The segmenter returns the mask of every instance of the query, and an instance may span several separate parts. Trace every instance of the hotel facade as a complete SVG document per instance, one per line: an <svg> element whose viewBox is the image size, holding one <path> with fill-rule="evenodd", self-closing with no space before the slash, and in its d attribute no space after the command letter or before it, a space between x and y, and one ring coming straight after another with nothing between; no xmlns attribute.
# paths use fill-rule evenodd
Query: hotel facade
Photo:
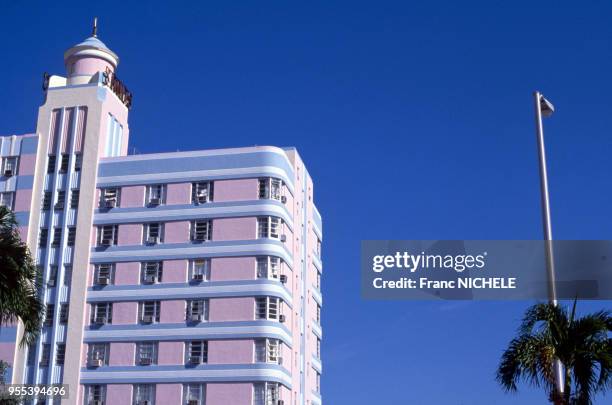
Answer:
<svg viewBox="0 0 612 405"><path fill-rule="evenodd" d="M0 359L12 364L7 376L12 383L69 385L69 399L35 401L42 404L131 405L311 405L321 404L321 263L322 219L314 204L312 180L296 149L267 146L152 154L128 155L130 93L114 74L120 58L100 41L95 34L65 52L66 77L45 75L45 100L39 111L35 134L0 136L0 204L13 208L22 232L45 281L40 294L47 307L45 323L37 343L20 349L21 325L4 325L0 330Z"/></svg>

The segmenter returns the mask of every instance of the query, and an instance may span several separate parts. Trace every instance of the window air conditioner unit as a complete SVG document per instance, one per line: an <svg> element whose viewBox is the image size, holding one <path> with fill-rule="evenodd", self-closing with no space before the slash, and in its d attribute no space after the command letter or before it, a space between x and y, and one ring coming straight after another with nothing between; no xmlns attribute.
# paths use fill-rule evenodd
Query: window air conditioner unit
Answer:
<svg viewBox="0 0 612 405"><path fill-rule="evenodd" d="M189 359L189 363L192 364L198 364L200 363L200 359L199 356L190 356Z"/></svg>
<svg viewBox="0 0 612 405"><path fill-rule="evenodd" d="M190 321L193 322L201 322L203 317L201 314L191 314L190 317Z"/></svg>
<svg viewBox="0 0 612 405"><path fill-rule="evenodd" d="M285 236L287 235L283 234L280 237L280 241L282 242L286 242L287 237Z"/></svg>
<svg viewBox="0 0 612 405"><path fill-rule="evenodd" d="M106 324L106 317L99 316L101 317L95 317L95 324L99 325L103 325Z"/></svg>
<svg viewBox="0 0 612 405"><path fill-rule="evenodd" d="M285 204L287 203L287 199L286 196L281 196L281 201L284 205Z"/></svg>
<svg viewBox="0 0 612 405"><path fill-rule="evenodd" d="M55 204L54 207L56 209L62 209L63 207L63 203L59 202Z"/></svg>
<svg viewBox="0 0 612 405"><path fill-rule="evenodd" d="M140 365L151 365L152 363L152 359L148 357L143 357L145 358L141 358L139 362Z"/></svg>
<svg viewBox="0 0 612 405"><path fill-rule="evenodd" d="M279 317L279 321L280 323L284 323L286 320L286 319L285 315L280 315Z"/></svg>
<svg viewBox="0 0 612 405"><path fill-rule="evenodd" d="M100 243L101 246L110 246L112 244L112 240L110 239L102 239Z"/></svg>
<svg viewBox="0 0 612 405"><path fill-rule="evenodd" d="M39 365L44 366L48 366L49 362L49 360L47 359L41 359L41 362L40 360Z"/></svg>
<svg viewBox="0 0 612 405"><path fill-rule="evenodd" d="M109 279L106 277L100 277L99 279L98 277L97 283L98 285L102 285L104 286L109 284Z"/></svg>
<svg viewBox="0 0 612 405"><path fill-rule="evenodd" d="M205 203L207 200L207 193L204 191L199 191L196 196L198 204L199 203Z"/></svg>
<svg viewBox="0 0 612 405"><path fill-rule="evenodd" d="M161 203L161 199L159 198L152 198L149 200L149 204L152 205L160 205Z"/></svg>
<svg viewBox="0 0 612 405"><path fill-rule="evenodd" d="M154 245L159 243L159 237L148 237L146 241L147 244L150 245Z"/></svg>
<svg viewBox="0 0 612 405"><path fill-rule="evenodd" d="M56 282L56 280L54 279L49 279L47 283L47 285L52 287L55 286Z"/></svg>
<svg viewBox="0 0 612 405"><path fill-rule="evenodd" d="M6 169L4 172L4 176L6 177L10 177L13 176L13 171L10 169Z"/></svg>
<svg viewBox="0 0 612 405"><path fill-rule="evenodd" d="M193 276L193 280L196 281L203 281L204 279L204 275L202 274L194 274Z"/></svg>
<svg viewBox="0 0 612 405"><path fill-rule="evenodd" d="M104 207L107 208L112 208L116 207L116 199L112 198L113 199L106 199L104 202Z"/></svg>
<svg viewBox="0 0 612 405"><path fill-rule="evenodd" d="M280 275L280 282L284 284L288 283L287 282L287 276L285 275Z"/></svg>
<svg viewBox="0 0 612 405"><path fill-rule="evenodd" d="M283 363L283 359L282 357L278 357L277 359L277 363L280 365L284 364Z"/></svg>
<svg viewBox="0 0 612 405"><path fill-rule="evenodd" d="M88 366L91 367L101 367L103 364L103 360L101 359L90 359L88 363Z"/></svg>
<svg viewBox="0 0 612 405"><path fill-rule="evenodd" d="M148 284L152 284L156 283L156 276L151 274L147 275L146 275L144 279L144 282Z"/></svg>
<svg viewBox="0 0 612 405"><path fill-rule="evenodd" d="M144 315L142 318L142 322L145 323L149 324L153 323L153 316L149 315Z"/></svg>
<svg viewBox="0 0 612 405"><path fill-rule="evenodd" d="M203 233L195 233L193 236L193 241L198 242L202 242L206 240L206 234L202 232Z"/></svg>

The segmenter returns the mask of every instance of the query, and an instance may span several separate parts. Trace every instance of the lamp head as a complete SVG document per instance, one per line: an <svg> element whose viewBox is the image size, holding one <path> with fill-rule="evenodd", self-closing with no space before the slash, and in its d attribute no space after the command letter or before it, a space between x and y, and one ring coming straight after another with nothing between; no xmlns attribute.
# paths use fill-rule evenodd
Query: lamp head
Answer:
<svg viewBox="0 0 612 405"><path fill-rule="evenodd" d="M543 95L540 95L540 99L539 101L540 105L540 109L543 116L548 117L552 115L554 111L554 107L552 103L546 99Z"/></svg>

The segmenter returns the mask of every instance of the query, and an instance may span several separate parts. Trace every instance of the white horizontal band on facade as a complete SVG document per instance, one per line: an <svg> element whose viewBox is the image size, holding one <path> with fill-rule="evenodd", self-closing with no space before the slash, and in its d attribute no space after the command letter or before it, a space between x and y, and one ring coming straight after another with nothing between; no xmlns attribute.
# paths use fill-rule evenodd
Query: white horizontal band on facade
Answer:
<svg viewBox="0 0 612 405"><path fill-rule="evenodd" d="M317 322L313 320L312 323L312 327L313 333L314 333L320 338L324 337L323 336L323 333L321 327Z"/></svg>
<svg viewBox="0 0 612 405"><path fill-rule="evenodd" d="M322 372L322 365L321 361L317 357L313 355L312 360L311 358L311 363L314 369L320 373Z"/></svg>
<svg viewBox="0 0 612 405"><path fill-rule="evenodd" d="M115 371L82 371L80 374L80 379L88 383L98 380L111 380L118 383L126 382L135 383L143 381L173 382L182 379L196 378L201 379L226 379L229 381L247 379L261 380L264 379L272 379L280 381L286 386L291 387L291 379L287 372L277 369L260 368L248 369L238 368L236 369L210 370L205 369L163 370L157 371L153 370Z"/></svg>
<svg viewBox="0 0 612 405"><path fill-rule="evenodd" d="M214 207L206 207L204 203L202 206L196 206L187 208L175 209L168 209L155 211L156 218L163 218L170 221L175 217L184 217L188 215L195 217L202 215L210 216L215 215L221 217L228 214L235 214L250 213L254 211L263 211L275 213L283 219L292 230L293 228L293 221L286 208L280 206L275 204L264 204L240 206ZM100 221L108 222L115 221L122 223L134 223L151 220L151 209L143 208L142 210L125 212L117 212L101 213L95 214L94 220L94 224Z"/></svg>
<svg viewBox="0 0 612 405"><path fill-rule="evenodd" d="M313 263L318 270L322 272L323 269L323 265L321 260L314 252L312 255L311 253L312 261Z"/></svg>
<svg viewBox="0 0 612 405"><path fill-rule="evenodd" d="M262 335L279 336L289 347L293 344L291 335L279 324L278 327L266 325L258 326L254 325L246 326L215 327L195 327L159 328L150 329L146 328L140 328L100 330L85 330L84 335L84 340L87 341L102 339L112 342L113 339L120 340L128 339L135 340L145 337L159 337L161 341L164 336L192 339L198 336L204 335L208 338L215 338L220 339L230 336L241 335L246 338L256 335Z"/></svg>
<svg viewBox="0 0 612 405"><path fill-rule="evenodd" d="M313 230L317 236L321 239L323 238L322 230L319 227L316 222L317 221L313 221L312 223L313 227Z"/></svg>
<svg viewBox="0 0 612 405"><path fill-rule="evenodd" d="M323 300L320 291L313 286L311 289L314 300L318 302L318 304L322 306L323 304Z"/></svg>
<svg viewBox="0 0 612 405"><path fill-rule="evenodd" d="M293 165L288 158L285 151L275 146L257 146L253 147L245 147L191 151L171 152L154 153L138 155L132 155L116 157L105 157L100 159L100 163L102 164L114 162L126 162L156 160L163 160L175 158L183 158L196 157L213 156L236 155L255 153L274 153L284 158L287 164L292 168Z"/></svg>
<svg viewBox="0 0 612 405"><path fill-rule="evenodd" d="M252 167L226 169L219 169L192 171L164 172L147 174L125 175L116 176L98 177L97 181L98 185L103 184L119 184L131 182L141 182L144 184L153 180L158 183L166 181L177 181L185 182L187 178L198 178L196 177L211 178L225 176L236 176L253 175L253 177L259 177L260 173L264 172L270 175L276 175L284 180L293 194L293 181L284 170L274 166L258 166Z"/></svg>
<svg viewBox="0 0 612 405"><path fill-rule="evenodd" d="M98 261L110 260L118 258L144 257L149 258L156 258L162 256L177 256L186 255L193 256L211 254L229 254L244 253L245 256L252 255L254 251L263 250L271 252L284 259L287 264L292 268L292 256L286 249L279 245L262 243L263 244L235 245L227 245L212 247L206 246L206 242L188 247L159 249L151 248L123 250L110 251L95 251L91 252L91 261L95 262Z"/></svg>
<svg viewBox="0 0 612 405"><path fill-rule="evenodd" d="M277 283L250 283L252 284L230 285L214 286L198 285L182 287L164 288L142 288L142 286L128 289L115 289L89 290L87 297L88 301L96 300L121 301L126 301L126 296L131 301L136 301L140 299L153 296L157 297L170 296L174 298L186 298L201 297L207 294L230 294L247 293L255 291L259 292L263 295L272 294L283 298L284 303L292 304L292 297L286 289L281 284L275 285Z"/></svg>

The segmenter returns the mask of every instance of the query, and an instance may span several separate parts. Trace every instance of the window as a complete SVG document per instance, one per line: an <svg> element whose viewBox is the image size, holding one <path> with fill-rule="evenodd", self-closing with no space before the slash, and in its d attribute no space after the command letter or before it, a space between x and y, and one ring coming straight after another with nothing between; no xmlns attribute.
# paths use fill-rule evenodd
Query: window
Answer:
<svg viewBox="0 0 612 405"><path fill-rule="evenodd" d="M208 319L209 302L206 298L202 300L191 300L187 301L187 319L192 322L198 322L207 321Z"/></svg>
<svg viewBox="0 0 612 405"><path fill-rule="evenodd" d="M61 173L65 173L68 171L69 163L69 155L67 154L62 154L61 157L59 172Z"/></svg>
<svg viewBox="0 0 612 405"><path fill-rule="evenodd" d="M98 246L109 246L117 244L118 236L118 231L119 225L105 225L98 227Z"/></svg>
<svg viewBox="0 0 612 405"><path fill-rule="evenodd" d="M321 339L317 337L316 338L316 354L317 358L321 359Z"/></svg>
<svg viewBox="0 0 612 405"><path fill-rule="evenodd" d="M258 227L258 238L269 238L280 239L280 226L281 222L279 217L260 217L257 219Z"/></svg>
<svg viewBox="0 0 612 405"><path fill-rule="evenodd" d="M3 161L3 169L2 171L5 177L10 177L16 175L17 175L17 157L6 157Z"/></svg>
<svg viewBox="0 0 612 405"><path fill-rule="evenodd" d="M58 191L57 194L57 199L56 203L54 207L57 210L63 210L64 208L66 196L66 192L64 191Z"/></svg>
<svg viewBox="0 0 612 405"><path fill-rule="evenodd" d="M53 323L53 321L55 306L54 304L47 304L46 306L45 319L45 323L44 321L45 326L51 326Z"/></svg>
<svg viewBox="0 0 612 405"><path fill-rule="evenodd" d="M153 185L147 186L146 194L147 196L146 200L148 205L154 206L164 204L165 202L165 193L166 189L165 185L157 184L159 185Z"/></svg>
<svg viewBox="0 0 612 405"><path fill-rule="evenodd" d="M48 237L48 228L42 228L40 229L39 238L39 245L40 247L44 247L47 245Z"/></svg>
<svg viewBox="0 0 612 405"><path fill-rule="evenodd" d="M280 259L281 258L268 256L257 257L257 278L275 279L279 279Z"/></svg>
<svg viewBox="0 0 612 405"><path fill-rule="evenodd" d="M64 343L59 343L58 345L57 343L56 354L56 364L61 365L63 365L65 360L65 356L66 346Z"/></svg>
<svg viewBox="0 0 612 405"><path fill-rule="evenodd" d="M120 200L120 188L106 188L101 190L100 208L113 208L119 206Z"/></svg>
<svg viewBox="0 0 612 405"><path fill-rule="evenodd" d="M316 272L315 287L319 290L321 290L321 272L318 270L316 270Z"/></svg>
<svg viewBox="0 0 612 405"><path fill-rule="evenodd" d="M91 318L91 323L99 325L110 324L112 323L112 303L97 303L92 305Z"/></svg>
<svg viewBox="0 0 612 405"><path fill-rule="evenodd" d="M114 277L114 265L110 263L104 263L96 265L95 272L95 283L98 285L108 285L113 283Z"/></svg>
<svg viewBox="0 0 612 405"><path fill-rule="evenodd" d="M47 173L54 173L56 165L56 155L49 155L48 158L48 162Z"/></svg>
<svg viewBox="0 0 612 405"><path fill-rule="evenodd" d="M14 192L3 192L1 193L0 194L0 205L8 208L12 210L13 208Z"/></svg>
<svg viewBox="0 0 612 405"><path fill-rule="evenodd" d="M57 281L58 267L57 265L51 265L50 267L47 284L50 286L55 286Z"/></svg>
<svg viewBox="0 0 612 405"><path fill-rule="evenodd" d="M212 224L210 220L197 220L192 222L191 227L191 241L210 241L212 238Z"/></svg>
<svg viewBox="0 0 612 405"><path fill-rule="evenodd" d="M255 362L272 363L281 364L280 351L280 344L278 339L256 339L255 342Z"/></svg>
<svg viewBox="0 0 612 405"><path fill-rule="evenodd" d="M163 269L162 262L145 262L141 264L141 279L142 283L147 284L151 284L158 283L162 281L162 277Z"/></svg>
<svg viewBox="0 0 612 405"><path fill-rule="evenodd" d="M155 385L151 384L140 384L134 385L133 392L134 400L132 405L154 405L155 401Z"/></svg>
<svg viewBox="0 0 612 405"><path fill-rule="evenodd" d="M320 325L321 319L321 307L318 303L316 306L316 320Z"/></svg>
<svg viewBox="0 0 612 405"><path fill-rule="evenodd" d="M50 344L43 344L42 347L41 358L39 364L39 365L43 366L47 366L49 364L50 358L50 354L51 348Z"/></svg>
<svg viewBox="0 0 612 405"><path fill-rule="evenodd" d="M259 180L259 199L268 199L281 200L282 186L282 182L280 179L272 178L263 178Z"/></svg>
<svg viewBox="0 0 612 405"><path fill-rule="evenodd" d="M64 265L64 272L63 283L65 286L69 286L71 282L72 272L72 266L70 265Z"/></svg>
<svg viewBox="0 0 612 405"><path fill-rule="evenodd" d="M320 393L321 389L321 376L319 372L317 371L315 371L315 389L317 393Z"/></svg>
<svg viewBox="0 0 612 405"><path fill-rule="evenodd" d="M318 258L321 258L321 247L322 243L320 239L317 236L316 249L316 254Z"/></svg>
<svg viewBox="0 0 612 405"><path fill-rule="evenodd" d="M157 342L141 342L137 344L136 357L136 361L138 365L151 365L157 363Z"/></svg>
<svg viewBox="0 0 612 405"><path fill-rule="evenodd" d="M60 304L60 309L59 320L61 324L66 324L68 323L69 311L69 304L67 303L64 303Z"/></svg>
<svg viewBox="0 0 612 405"><path fill-rule="evenodd" d="M51 245L54 247L58 247L61 243L62 229L58 227L53 229L53 237Z"/></svg>
<svg viewBox="0 0 612 405"><path fill-rule="evenodd" d="M72 226L70 226L69 228L68 226L67 245L70 246L74 246L76 238L76 227Z"/></svg>
<svg viewBox="0 0 612 405"><path fill-rule="evenodd" d="M185 351L187 355L186 363L194 365L200 364L208 362L208 341L191 341L186 343L186 349Z"/></svg>
<svg viewBox="0 0 612 405"><path fill-rule="evenodd" d="M108 359L109 345L106 343L95 343L89 344L88 359L88 364L91 366L100 366L108 363Z"/></svg>
<svg viewBox="0 0 612 405"><path fill-rule="evenodd" d="M81 170L82 164L82 154L78 153L74 155L76 156L75 157L74 161L75 169L74 167L75 172L79 172Z"/></svg>
<svg viewBox="0 0 612 405"><path fill-rule="evenodd" d="M206 384L187 384L183 386L184 398L184 405L204 405L206 396Z"/></svg>
<svg viewBox="0 0 612 405"><path fill-rule="evenodd" d="M51 207L52 196L52 192L50 191L45 191L43 197L41 210L49 210Z"/></svg>
<svg viewBox="0 0 612 405"><path fill-rule="evenodd" d="M277 383L264 382L266 383L258 383L254 384L254 405L277 405L279 398L279 387Z"/></svg>
<svg viewBox="0 0 612 405"><path fill-rule="evenodd" d="M163 242L164 225L160 223L149 223L144 225L144 243L151 245L157 244Z"/></svg>
<svg viewBox="0 0 612 405"><path fill-rule="evenodd" d="M191 279L194 281L209 281L210 279L211 263L211 259L196 259L191 261L190 265Z"/></svg>
<svg viewBox="0 0 612 405"><path fill-rule="evenodd" d="M86 385L86 405L104 405L106 397L106 385Z"/></svg>
<svg viewBox="0 0 612 405"><path fill-rule="evenodd" d="M195 204L201 204L206 203L212 201L212 182L199 182L195 183L192 183L192 202Z"/></svg>
<svg viewBox="0 0 612 405"><path fill-rule="evenodd" d="M260 297L256 299L256 308L255 319L262 319L279 320L280 299L273 297Z"/></svg>
<svg viewBox="0 0 612 405"><path fill-rule="evenodd" d="M71 190L70 207L75 209L78 208L79 199L80 193L80 191L76 189L72 189L74 190Z"/></svg>
<svg viewBox="0 0 612 405"><path fill-rule="evenodd" d="M158 323L160 318L160 301L144 301L139 304L139 316L140 322L145 324Z"/></svg>

